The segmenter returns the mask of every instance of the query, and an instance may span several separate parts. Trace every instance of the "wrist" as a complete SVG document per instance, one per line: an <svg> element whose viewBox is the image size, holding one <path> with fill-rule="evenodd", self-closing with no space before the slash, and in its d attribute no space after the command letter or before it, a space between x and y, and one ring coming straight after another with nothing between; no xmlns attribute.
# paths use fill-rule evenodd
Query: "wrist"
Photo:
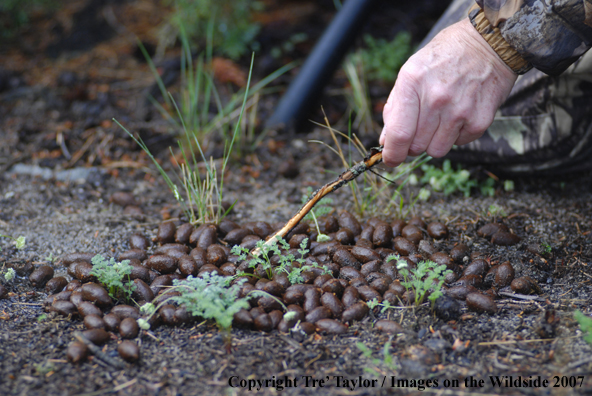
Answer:
<svg viewBox="0 0 592 396"><path fill-rule="evenodd" d="M525 73L531 69L532 65L527 61L513 48L506 41L497 27L493 27L489 21L485 17L484 13L476 4L469 12L469 20L477 32L487 43L502 61L516 74L520 75Z"/></svg>

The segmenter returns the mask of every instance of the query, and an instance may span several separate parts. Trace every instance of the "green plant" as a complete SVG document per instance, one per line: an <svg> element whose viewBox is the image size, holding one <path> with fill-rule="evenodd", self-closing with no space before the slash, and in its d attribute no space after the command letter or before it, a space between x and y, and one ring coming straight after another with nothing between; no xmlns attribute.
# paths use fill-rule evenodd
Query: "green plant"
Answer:
<svg viewBox="0 0 592 396"><path fill-rule="evenodd" d="M4 273L3 278L4 276L5 281L9 282L13 279L15 278L16 274L15 270L13 268L9 268L5 270Z"/></svg>
<svg viewBox="0 0 592 396"><path fill-rule="evenodd" d="M187 28L186 36L198 46L202 46L209 40L216 51L235 60L245 54L250 48L257 49L254 40L261 26L252 19L253 12L262 9L263 3L259 1L247 0L165 0L165 3L174 5L174 11L161 29L160 47L165 47L174 42L175 38L182 37L182 29Z"/></svg>
<svg viewBox="0 0 592 396"><path fill-rule="evenodd" d="M212 273L205 273L199 277L188 276L186 280L173 280L173 286L150 303L145 304L140 308L141 312L148 315L148 317L138 319L138 324L141 328L146 330L150 328L149 320L158 310L162 306L172 301L185 306L188 312L197 317L214 320L226 339L228 349L230 344L230 331L234 314L243 309L249 308L248 298L238 298L238 295L245 280L239 280L230 285L234 277L225 277ZM181 294L170 296L171 292L178 292ZM158 305L154 304L158 301Z"/></svg>
<svg viewBox="0 0 592 396"><path fill-rule="evenodd" d="M415 268L408 269L407 261L395 254L387 257L385 262L395 261L398 272L404 277L405 281L400 283L408 290L412 290L414 297L414 303L416 307L420 305L424 302L426 295L432 304L432 308L436 299L443 295L441 288L445 281L446 275L453 272L446 269L446 265L439 265L429 260L420 261Z"/></svg>
<svg viewBox="0 0 592 396"><path fill-rule="evenodd" d="M551 245L546 242L542 241L544 242L541 242L541 251L546 254L547 254L551 253L553 249Z"/></svg>
<svg viewBox="0 0 592 396"><path fill-rule="evenodd" d="M476 180L471 178L471 174L468 170L462 169L459 165L456 171L452 168L450 160L444 160L441 169L431 164L424 164L420 167L424 173L419 183L428 184L432 187L434 191L443 192L446 196L459 191L466 197L470 196L472 188L479 188L482 195L489 196L493 196L495 193L494 184L495 186L495 178L489 177L480 183Z"/></svg>
<svg viewBox="0 0 592 396"><path fill-rule="evenodd" d="M330 214L334 209L330 206L333 202L333 199L328 197L324 197L317 203L303 219L304 220L312 220L315 224L317 231L317 242L324 242L330 239L327 235L323 234L320 229L318 224L317 217L321 217ZM311 187L307 187L307 194L302 196L301 203L304 205L310 198L314 193Z"/></svg>
<svg viewBox="0 0 592 396"><path fill-rule="evenodd" d="M592 346L592 318L578 310L574 312L574 319L579 323L581 331L583 332L583 339Z"/></svg>
<svg viewBox="0 0 592 396"><path fill-rule="evenodd" d="M96 276L99 282L105 286L109 294L113 298L123 298L126 300L130 300L132 294L135 289L135 285L131 281L129 276L132 271L132 267L129 263L129 260L124 260L120 263L116 262L114 258L106 259L101 255L96 255L91 260L93 267L90 274ZM123 281L127 278L127 282Z"/></svg>
<svg viewBox="0 0 592 396"><path fill-rule="evenodd" d="M384 302L379 302L378 298L374 298L374 299L367 302L367 304L370 309L374 309L375 307L380 306L381 308L380 312L383 313L387 311L389 309L395 308L395 306L391 305L389 301L387 300L382 301Z"/></svg>
<svg viewBox="0 0 592 396"><path fill-rule="evenodd" d="M344 90L346 99L350 108L355 114L352 126L365 135L377 130L377 126L373 119L370 97L368 91L368 86L366 81L364 65L361 57L356 57L355 54L346 58L343 67L349 83L349 87Z"/></svg>
<svg viewBox="0 0 592 396"><path fill-rule="evenodd" d="M407 32L400 32L390 41L383 39L376 39L369 35L363 37L366 45L366 49L358 50L354 56L361 59L367 73L368 79L373 80L380 80L389 83L393 83L396 79L398 72L401 67L412 53L411 40L411 34Z"/></svg>
<svg viewBox="0 0 592 396"><path fill-rule="evenodd" d="M505 210L502 206L495 204L490 204L487 210L487 216L490 216L494 218L499 216L502 217L506 217L508 216Z"/></svg>
<svg viewBox="0 0 592 396"><path fill-rule="evenodd" d="M257 246L260 250L260 254L256 256L249 256L249 250L236 244L231 250L231 253L237 255L239 261L243 261L248 260L249 268L254 268L259 265L265 270L268 278L272 279L274 273L286 273L289 281L293 284L302 283L304 280L302 272L311 270L313 268L322 268L325 274L331 273L326 266L320 266L315 263L308 265L304 265L305 261L304 257L308 254L309 250L307 249L308 239L304 239L301 243L298 252L299 258L296 258L292 253L282 252L282 248L287 251L290 247L286 241L280 238L276 238L274 243L266 245L264 240L258 241ZM279 259L279 264L274 268L271 262L271 256L277 255ZM242 272L236 275L237 277L244 276L251 276L253 275ZM294 265L295 261L299 265Z"/></svg>
<svg viewBox="0 0 592 396"><path fill-rule="evenodd" d="M26 243L26 239L24 236L20 236L16 238L12 237L12 236L0 234L0 237L7 238L13 240L13 244L15 245L16 249L20 250L20 249L24 248L24 247ZM1 247L0 250L1 252Z"/></svg>
<svg viewBox="0 0 592 396"><path fill-rule="evenodd" d="M374 358L371 350L366 345L361 342L356 343L357 348L362 352L363 356L371 362L375 367L366 367L363 369L367 372L372 374L383 375L379 369L379 368L383 367L392 372L398 369L393 357L390 353L391 339L385 343L382 351L383 355L383 359Z"/></svg>

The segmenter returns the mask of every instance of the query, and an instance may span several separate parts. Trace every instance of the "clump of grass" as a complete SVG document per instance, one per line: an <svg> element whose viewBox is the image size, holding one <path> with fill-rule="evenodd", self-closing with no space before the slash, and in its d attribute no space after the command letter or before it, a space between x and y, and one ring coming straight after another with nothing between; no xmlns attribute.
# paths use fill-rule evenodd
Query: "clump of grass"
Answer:
<svg viewBox="0 0 592 396"><path fill-rule="evenodd" d="M0 238L7 238L12 240L17 250L23 249L26 243L26 239L23 235L16 238L8 235L0 234ZM0 269L0 276L2 276L6 282L10 282L15 278L16 274L15 270L13 268L9 268L5 269L5 262L2 266L2 269ZM0 251L2 250L0 247Z"/></svg>
<svg viewBox="0 0 592 396"><path fill-rule="evenodd" d="M166 3L174 6L174 11L163 26L161 26L160 37L160 46L165 47L173 43L176 38L186 37L197 46L202 46L209 41L218 53L233 59L237 59L251 50L257 50L255 38L260 29L260 25L253 20L253 13L262 9L263 3L258 1L248 0L165 0Z"/></svg>
<svg viewBox="0 0 592 396"><path fill-rule="evenodd" d="M445 276L453 271L446 269L446 265L439 265L430 260L423 260L419 262L415 268L408 269L408 263L397 254L386 257L386 262L395 261L398 272L403 275L405 281L400 283L409 291L412 291L414 296L414 305L419 306L424 302L426 297L431 301L432 307L437 298L443 295L441 288L445 281Z"/></svg>
<svg viewBox="0 0 592 396"><path fill-rule="evenodd" d="M106 287L109 294L112 298L122 298L129 301L133 292L135 289L135 285L131 282L130 275L132 271L132 267L129 263L129 260L124 260L121 262L117 262L114 258L106 259L101 255L96 255L91 260L93 267L90 274L96 276L99 282Z"/></svg>
<svg viewBox="0 0 592 396"><path fill-rule="evenodd" d="M454 170L449 159L443 161L441 169L431 164L425 164L420 167L424 173L419 181L423 184L429 184L434 191L439 192L443 192L446 196L458 192L462 192L465 197L469 197L473 188L478 188L483 196L495 196L495 178L490 175L486 180L479 182L475 179L471 178L471 174L467 169L463 169L459 166Z"/></svg>

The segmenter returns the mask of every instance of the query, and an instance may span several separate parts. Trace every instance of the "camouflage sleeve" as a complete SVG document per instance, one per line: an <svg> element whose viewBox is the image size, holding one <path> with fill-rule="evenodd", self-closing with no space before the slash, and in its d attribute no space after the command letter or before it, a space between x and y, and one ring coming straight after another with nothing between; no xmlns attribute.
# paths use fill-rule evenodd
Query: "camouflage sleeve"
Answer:
<svg viewBox="0 0 592 396"><path fill-rule="evenodd" d="M469 14L472 23L502 58L515 72L522 74L532 66L550 75L560 74L572 64L592 46L592 0L476 0L478 6L471 10ZM505 53L505 59L500 52Z"/></svg>

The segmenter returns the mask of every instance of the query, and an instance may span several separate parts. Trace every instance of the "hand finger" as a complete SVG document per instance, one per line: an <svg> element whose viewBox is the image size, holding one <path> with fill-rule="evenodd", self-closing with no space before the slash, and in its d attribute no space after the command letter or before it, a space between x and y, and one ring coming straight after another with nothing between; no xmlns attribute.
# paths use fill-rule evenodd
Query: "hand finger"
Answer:
<svg viewBox="0 0 592 396"><path fill-rule="evenodd" d="M385 164L389 166L395 166L403 162L407 157L410 145L414 138L416 132L420 106L418 96L414 89L400 74L389 98L392 104L387 111L383 114L385 125L382 132L380 142L384 145L383 152L383 159Z"/></svg>
<svg viewBox="0 0 592 396"><path fill-rule="evenodd" d="M460 130L463 128L463 124L462 120L446 126L441 126L434 135L427 149L426 150L427 154L435 158L440 158L447 154L458 139L460 134Z"/></svg>

